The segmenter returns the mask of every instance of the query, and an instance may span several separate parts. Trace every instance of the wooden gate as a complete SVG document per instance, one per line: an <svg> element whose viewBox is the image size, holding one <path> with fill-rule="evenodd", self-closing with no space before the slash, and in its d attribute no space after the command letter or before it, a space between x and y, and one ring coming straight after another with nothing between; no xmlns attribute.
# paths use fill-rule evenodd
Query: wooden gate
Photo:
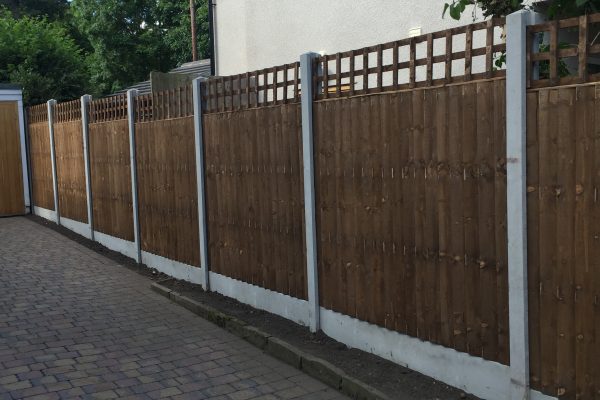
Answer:
<svg viewBox="0 0 600 400"><path fill-rule="evenodd" d="M16 101L9 102L0 102L0 216L18 215L25 213L25 206L23 184L23 172L22 168L18 105Z"/></svg>

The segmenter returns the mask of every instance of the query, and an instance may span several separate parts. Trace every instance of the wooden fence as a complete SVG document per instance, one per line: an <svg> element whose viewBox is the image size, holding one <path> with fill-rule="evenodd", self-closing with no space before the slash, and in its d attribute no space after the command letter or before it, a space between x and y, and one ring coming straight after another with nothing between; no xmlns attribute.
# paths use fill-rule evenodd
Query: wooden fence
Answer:
<svg viewBox="0 0 600 400"><path fill-rule="evenodd" d="M54 136L59 207L61 216L80 222L87 223L88 219L87 210L87 196L86 192L81 113L81 104L79 100L76 100L57 104L54 109Z"/></svg>
<svg viewBox="0 0 600 400"><path fill-rule="evenodd" d="M508 363L508 315L507 288L505 131L504 127L505 83L503 79L436 88L315 102L315 161L316 165L320 286L322 306L393 330L492 360Z"/></svg>
<svg viewBox="0 0 600 400"><path fill-rule="evenodd" d="M600 355L600 231L600 215L598 203L598 191L600 187L600 142L599 137L600 85L579 85L581 86L547 89L528 92L528 242L531 378L532 386L544 392L567 399L594 398L600 391L600 372L597 365Z"/></svg>
<svg viewBox="0 0 600 400"><path fill-rule="evenodd" d="M131 186L131 171L126 96L116 96L91 101L89 105L90 122L89 127L89 141L91 188L93 195L93 221L95 230L118 238L130 241L134 240L133 214Z"/></svg>
<svg viewBox="0 0 600 400"><path fill-rule="evenodd" d="M212 113L204 115L206 174L207 178L206 191L208 214L209 248L210 266L213 271L252 284L303 299L307 296L303 222L304 218L301 157L300 107L298 103L258 108L236 112Z"/></svg>
<svg viewBox="0 0 600 400"><path fill-rule="evenodd" d="M185 90L182 98L180 91L169 91L158 94L140 96L135 103L137 108L135 128L140 225L142 250L167 258L195 266L200 266L198 239L199 235L197 203L196 166L194 144L194 127L191 103L191 90Z"/></svg>
<svg viewBox="0 0 600 400"><path fill-rule="evenodd" d="M32 193L32 205L50 210L54 210L54 195L52 171L52 163L50 145L48 117L48 110L46 104L41 104L29 108L27 113L29 142L29 156L30 160Z"/></svg>
<svg viewBox="0 0 600 400"><path fill-rule="evenodd" d="M205 183L208 266L210 272L309 302L306 246L302 136L302 85L313 84L313 110L318 289L322 308L489 361L495 366L509 366L506 119L506 72L495 63L506 49L501 36L505 20L492 21L338 54L314 57L312 82L300 81L301 65L293 63L239 75L212 78L201 86L201 105L193 103L191 87L136 97L134 129L141 248L146 252L193 266L200 266L194 110L202 108ZM528 27L527 162L529 344L531 388L565 399L592 398L600 393L600 313L600 253L597 211L598 194L600 89L590 56L600 51L589 33L599 15ZM134 236L126 97L122 96L90 103L90 152L94 229L131 242ZM56 106L55 129L61 213L85 222L85 200L80 117L74 104ZM44 106L28 110L35 206L53 209L47 117ZM577 29L578 46L560 49L560 29ZM578 65L564 64L571 76L560 75L561 58L578 57ZM548 51L531 45L539 37L548 41ZM485 47L473 47L475 36L484 37Z"/></svg>

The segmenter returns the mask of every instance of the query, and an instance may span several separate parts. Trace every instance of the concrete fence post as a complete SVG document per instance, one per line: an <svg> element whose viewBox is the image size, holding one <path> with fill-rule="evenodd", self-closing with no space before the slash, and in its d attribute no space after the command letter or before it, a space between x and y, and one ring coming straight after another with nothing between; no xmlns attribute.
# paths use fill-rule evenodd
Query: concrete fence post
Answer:
<svg viewBox="0 0 600 400"><path fill-rule="evenodd" d="M204 138L203 133L202 87L201 85L205 78L197 78L192 81L193 95L194 119L195 143L196 171L197 183L198 220L199 230L200 259L203 270L201 281L201 285L205 291L210 291L210 279L208 259L206 206L205 185L204 151L203 146Z"/></svg>
<svg viewBox="0 0 600 400"><path fill-rule="evenodd" d="M93 209L93 204L91 182L90 156L89 139L89 124L88 105L92 98L90 95L83 95L81 98L81 116L83 140L84 162L85 175L86 191L87 205L88 223L90 231L90 238L93 242L94 238Z"/></svg>
<svg viewBox="0 0 600 400"><path fill-rule="evenodd" d="M54 134L54 114L53 116L54 107L58 101L52 99L47 102L49 131L50 143L51 165L52 170L53 186L54 202L56 223L60 226L60 218L59 201L58 190L57 171L56 156Z"/></svg>
<svg viewBox="0 0 600 400"><path fill-rule="evenodd" d="M507 56L506 91L506 119L507 201L508 269L509 299L510 372L511 400L529 399L530 387L528 314L527 249L526 132L527 120L526 100L527 82L527 25L537 23L542 18L532 11L522 10L507 16L507 29L506 52Z"/></svg>
<svg viewBox="0 0 600 400"><path fill-rule="evenodd" d="M130 156L131 180L132 206L134 231L134 241L136 249L136 263L142 263L141 250L141 245L139 221L138 194L137 175L136 152L135 129L135 98L137 95L137 89L131 89L127 91L127 112L129 136Z"/></svg>
<svg viewBox="0 0 600 400"><path fill-rule="evenodd" d="M304 53L300 59L301 81L302 140L303 160L304 194L306 258L310 331L315 332L320 329L320 311L318 273L315 194L313 115L313 87L312 83L313 73L313 61L317 53Z"/></svg>

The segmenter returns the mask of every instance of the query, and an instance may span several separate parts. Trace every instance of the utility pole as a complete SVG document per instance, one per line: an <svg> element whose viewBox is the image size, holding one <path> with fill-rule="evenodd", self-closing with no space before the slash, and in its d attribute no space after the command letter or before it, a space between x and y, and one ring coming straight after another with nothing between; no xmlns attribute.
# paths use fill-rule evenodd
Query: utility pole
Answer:
<svg viewBox="0 0 600 400"><path fill-rule="evenodd" d="M190 0L190 9L191 25L192 47L192 61L197 61L198 57L197 48L196 23L196 16L194 0Z"/></svg>

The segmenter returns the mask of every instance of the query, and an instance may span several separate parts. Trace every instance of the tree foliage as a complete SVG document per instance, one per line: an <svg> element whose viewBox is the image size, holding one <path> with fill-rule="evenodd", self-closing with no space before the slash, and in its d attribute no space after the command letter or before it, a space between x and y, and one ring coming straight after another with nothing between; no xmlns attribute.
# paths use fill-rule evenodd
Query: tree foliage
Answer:
<svg viewBox="0 0 600 400"><path fill-rule="evenodd" d="M102 95L111 93L148 78L151 71L167 71L185 62L191 61L192 56L189 5L188 0L0 0L0 11L4 6L6 10L1 12L3 35L0 39L0 48L6 53L0 53L0 83L8 80L24 85L27 93L31 93L33 99L46 100L51 97L64 98L63 92L79 96L86 85L92 95ZM208 48L208 11L207 0L195 0L198 48L201 58L209 57ZM62 66L69 65L74 68L64 70L61 78L51 81L55 76L54 65ZM47 29L48 38L36 37L38 31ZM18 46L7 37L19 37ZM56 62L47 62L58 57L64 57ZM73 53L67 58L65 49ZM50 97L42 93L54 93Z"/></svg>
<svg viewBox="0 0 600 400"><path fill-rule="evenodd" d="M8 12L0 10L0 82L20 83L24 88L24 97L27 104L41 103L51 98L62 100L70 99L80 96L87 89L87 75L82 52L63 26L56 22L50 22L46 19L32 18L27 16L16 19Z"/></svg>
<svg viewBox="0 0 600 400"><path fill-rule="evenodd" d="M459 20L469 6L474 16L477 8L481 9L484 17L503 17L511 13L519 10L525 7L522 0L453 0L444 4L443 15L447 13L454 19ZM548 7L547 14L550 19L555 19L583 15L587 13L596 12L600 11L600 0L550 0Z"/></svg>
<svg viewBox="0 0 600 400"><path fill-rule="evenodd" d="M132 83L147 79L150 71L166 71L184 62L191 60L191 42L189 4L186 0L171 1L164 0L72 0L71 9L74 24L88 40L93 50L88 57L92 85L97 93L106 93L118 90ZM207 48L207 29L198 28L201 52ZM206 6L199 1L197 12L197 21L206 20Z"/></svg>

